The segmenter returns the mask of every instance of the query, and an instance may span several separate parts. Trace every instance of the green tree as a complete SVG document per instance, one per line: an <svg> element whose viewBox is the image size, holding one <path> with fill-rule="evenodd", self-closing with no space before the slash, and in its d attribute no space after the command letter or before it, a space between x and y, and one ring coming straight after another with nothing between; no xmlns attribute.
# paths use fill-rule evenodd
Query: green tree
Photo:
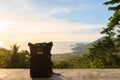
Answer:
<svg viewBox="0 0 120 80"><path fill-rule="evenodd" d="M29 66L29 52L27 50L23 50L19 52L19 47L21 47L15 44L12 46L11 47L11 51L10 55L9 66L7 67L12 68L28 68Z"/></svg>
<svg viewBox="0 0 120 80"><path fill-rule="evenodd" d="M101 33L104 34L106 34L111 37L113 37L117 36L117 38L119 34L120 36L119 32L120 34L119 29L120 31L120 0L110 0L110 1L103 3L106 5L115 5L113 6L108 8L108 10L110 10L114 11L113 15L109 18L109 22L106 29L105 27Z"/></svg>
<svg viewBox="0 0 120 80"><path fill-rule="evenodd" d="M105 5L113 5L108 8L108 10L111 10L114 11L113 15L109 18L109 23L108 23L107 28L104 28L103 31L100 33L108 35L110 38L115 38L115 41L116 41L117 45L116 45L116 51L119 50L120 46L119 45L120 45L120 0L110 0L110 1L104 3ZM119 48L118 48L119 47Z"/></svg>
<svg viewBox="0 0 120 80"><path fill-rule="evenodd" d="M6 52L0 51L0 68L7 68L8 67L9 59L9 53L8 53L5 51Z"/></svg>
<svg viewBox="0 0 120 80"><path fill-rule="evenodd" d="M12 45L14 46L10 46L11 50L11 54L18 54L19 48L21 46L17 46L17 44Z"/></svg>
<svg viewBox="0 0 120 80"><path fill-rule="evenodd" d="M114 52L120 53L120 0L110 0L110 1L103 3L106 5L113 5L107 9L110 10L114 11L113 15L109 18L109 22L106 29L105 27L102 32L100 33L105 34L108 36L110 37L108 38L114 38L114 46L115 44Z"/></svg>
<svg viewBox="0 0 120 80"><path fill-rule="evenodd" d="M12 68L16 67L19 67L20 60L19 53L18 54L19 48L21 46L17 46L17 44L13 44L15 45L9 47L11 47L10 51L11 51L10 55L11 53L10 60L9 67L14 67Z"/></svg>
<svg viewBox="0 0 120 80"><path fill-rule="evenodd" d="M60 61L59 63L53 65L54 68L59 68L63 69L67 68L71 68L71 63L69 61L63 60L64 61Z"/></svg>
<svg viewBox="0 0 120 80"><path fill-rule="evenodd" d="M106 28L103 28L103 31L101 31L101 34L106 34L106 38L105 36L104 40L98 42L92 45L94 46L88 50L91 50L89 51L91 55L93 58L91 62L91 67L106 68L111 68L120 67L119 64L120 66L120 62L117 61L120 59L119 54L120 56L119 52L120 54L120 0L111 0L106 2L103 4L108 5L113 5L107 9L114 11L113 16L112 15L109 19L109 23L108 23ZM101 66L103 67L100 67Z"/></svg>
<svg viewBox="0 0 120 80"><path fill-rule="evenodd" d="M23 50L19 52L19 56L20 58L19 61L20 59L19 67L22 68L28 68L30 64L29 63L29 52L27 50Z"/></svg>

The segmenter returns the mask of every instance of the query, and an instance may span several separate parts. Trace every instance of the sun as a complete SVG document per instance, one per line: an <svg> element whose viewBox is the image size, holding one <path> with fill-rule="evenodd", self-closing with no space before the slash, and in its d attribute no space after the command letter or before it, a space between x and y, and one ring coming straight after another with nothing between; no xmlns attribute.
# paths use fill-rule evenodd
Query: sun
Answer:
<svg viewBox="0 0 120 80"><path fill-rule="evenodd" d="M3 47L4 45L4 43L0 41L0 47Z"/></svg>
<svg viewBox="0 0 120 80"><path fill-rule="evenodd" d="M1 21L0 22L0 33L5 33L7 29L8 31L9 28L9 22Z"/></svg>

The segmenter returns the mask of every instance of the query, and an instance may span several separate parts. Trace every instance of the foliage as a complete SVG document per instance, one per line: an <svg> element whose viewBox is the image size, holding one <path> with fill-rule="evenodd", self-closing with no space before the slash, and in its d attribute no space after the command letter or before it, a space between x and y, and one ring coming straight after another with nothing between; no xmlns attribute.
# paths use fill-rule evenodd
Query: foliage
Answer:
<svg viewBox="0 0 120 80"><path fill-rule="evenodd" d="M11 45L11 49L9 50L2 48L0 50L0 68L28 68L29 66L29 52L27 50L23 50L19 52L18 53L19 49L19 45L18 47L15 43L12 47Z"/></svg>
<svg viewBox="0 0 120 80"><path fill-rule="evenodd" d="M9 61L9 54L7 52L3 52L6 50L1 51L2 49L0 51L0 68L4 67L4 68L8 67Z"/></svg>
<svg viewBox="0 0 120 80"><path fill-rule="evenodd" d="M62 60L64 61L60 61L59 63L53 65L54 68L59 68L63 69L68 68L66 69L70 68L71 64L69 61Z"/></svg>
<svg viewBox="0 0 120 80"><path fill-rule="evenodd" d="M97 54L96 56L96 52L95 54L91 54L91 53L76 57L60 61L56 63L54 63L53 68L62 68L60 69L67 68L67 69L71 68L69 69L73 68L71 69L76 68L83 68L81 69L88 68L102 68L100 69L107 68L120 68L120 61L119 63L120 59L120 54L118 54L110 55L109 53L105 53L104 51L104 53L102 52L103 55L102 56L100 51L98 56ZM98 55L98 52L97 53Z"/></svg>
<svg viewBox="0 0 120 80"><path fill-rule="evenodd" d="M54 64L54 68L64 68L62 67L66 68L120 68L120 64L119 59L120 61L120 55L118 50L115 49L119 47L116 47L116 44L114 43L115 39L113 38L110 39L107 35L106 37L103 37L97 40L92 43L92 46L89 47L89 53L81 55L78 55L82 53L80 51L82 46L79 46L77 45L72 48L75 49L75 51L76 51L75 53L73 49L73 52L72 53L58 54L53 55L52 58ZM77 52L78 52L77 55L76 57L76 53ZM88 44L91 45L91 43ZM87 43L86 45L88 45ZM84 44L83 46L85 46ZM64 62L64 66L63 64ZM67 64L67 67L66 66Z"/></svg>
<svg viewBox="0 0 120 80"><path fill-rule="evenodd" d="M92 63L93 66L94 64L93 68L97 67L100 68L120 68L120 62L117 61L120 60L120 40L119 36L120 36L119 30L120 26L120 0L110 0L110 1L103 3L106 5L110 4L114 5L116 4L117 6L110 7L107 9L115 11L114 12L113 17L112 15L109 19L109 22L106 29L105 27L101 33L103 34L107 34L106 35L105 39L94 44L93 45L92 49L91 47L90 49L90 53L93 58Z"/></svg>
<svg viewBox="0 0 120 80"><path fill-rule="evenodd" d="M113 10L114 12L113 17L112 15L109 19L109 22L106 29L105 27L102 32L100 33L108 35L110 37L117 37L118 39L118 37L120 34L119 35L120 21L120 0L110 0L110 1L103 3L106 5L116 5L108 8L109 10Z"/></svg>

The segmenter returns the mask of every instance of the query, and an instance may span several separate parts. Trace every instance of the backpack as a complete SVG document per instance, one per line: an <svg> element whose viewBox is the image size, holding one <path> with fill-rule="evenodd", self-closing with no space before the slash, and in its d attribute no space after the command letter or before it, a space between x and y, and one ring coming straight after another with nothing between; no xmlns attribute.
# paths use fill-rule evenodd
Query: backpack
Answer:
<svg viewBox="0 0 120 80"><path fill-rule="evenodd" d="M53 45L53 43L51 42L47 43L39 43L31 44L33 43L28 43L28 45L30 49L30 75L32 78L49 77L52 75L52 66L51 55L50 51L51 53L51 49Z"/></svg>

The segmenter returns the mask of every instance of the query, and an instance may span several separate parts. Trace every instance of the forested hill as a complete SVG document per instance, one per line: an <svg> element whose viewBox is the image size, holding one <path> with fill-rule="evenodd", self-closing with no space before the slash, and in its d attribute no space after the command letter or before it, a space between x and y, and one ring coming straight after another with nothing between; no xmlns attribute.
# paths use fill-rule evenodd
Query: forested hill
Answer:
<svg viewBox="0 0 120 80"><path fill-rule="evenodd" d="M102 50L98 51L98 54L96 50L95 53L89 53L89 48L93 47L92 43L93 44L94 44L106 38L103 37L91 43L86 44L82 43L76 43L73 47L72 49L73 51L69 53L59 54L54 54L52 55L53 67L56 68L120 68L120 54L115 54L102 52ZM10 50L4 49L5 48L0 48L0 68L28 68L29 66L29 62L30 64L29 60L30 60L29 56L29 52L26 50L25 50L18 52L19 48L19 46L15 45L13 45Z"/></svg>
<svg viewBox="0 0 120 80"><path fill-rule="evenodd" d="M10 51L4 48L0 47L0 52L7 53L11 52Z"/></svg>
<svg viewBox="0 0 120 80"><path fill-rule="evenodd" d="M60 54L53 54L52 59L54 62L59 62L65 60L73 59L77 57L81 56L85 54L88 54L89 52L89 48L93 47L92 46L92 44L97 43L97 42L102 40L106 37L101 37L101 38L90 43L75 43L77 44L73 45L72 52Z"/></svg>
<svg viewBox="0 0 120 80"><path fill-rule="evenodd" d="M111 39L108 38L108 37L103 37L93 42L88 44L78 43L74 46L72 50L74 51L70 53L60 54L56 54L52 56L52 60L54 64L54 68L120 68L120 54L118 50L116 51L118 52L115 52L109 51L111 47L113 47L115 46L111 45L114 44L114 39L109 38ZM108 41L110 41L113 44L108 44L110 43L107 44ZM105 45L104 47L102 43L106 44ZM97 48L95 51L96 46ZM98 44L100 45L95 45ZM107 46L107 49L106 47Z"/></svg>
<svg viewBox="0 0 120 80"><path fill-rule="evenodd" d="M76 43L72 49L72 52L70 54L77 56L82 56L80 55L87 54L89 52L89 48L93 47L92 46L92 44L96 43L103 40L104 39L106 38L104 37L102 37L98 39L97 40L90 43L85 43L87 44L81 43Z"/></svg>
<svg viewBox="0 0 120 80"><path fill-rule="evenodd" d="M14 45L10 47L12 48L10 50L4 49L6 48L1 48L0 46L0 68L28 68L29 66L29 54L27 50L23 50L19 52L18 53L19 47L20 46Z"/></svg>

